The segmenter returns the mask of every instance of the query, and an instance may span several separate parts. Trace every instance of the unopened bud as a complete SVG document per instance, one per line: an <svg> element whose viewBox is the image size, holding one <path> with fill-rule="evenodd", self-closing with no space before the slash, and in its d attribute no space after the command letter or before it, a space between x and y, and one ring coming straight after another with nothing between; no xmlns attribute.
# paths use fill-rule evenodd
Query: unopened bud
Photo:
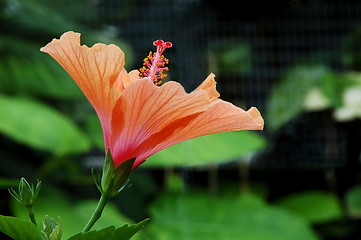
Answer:
<svg viewBox="0 0 361 240"><path fill-rule="evenodd" d="M33 184L30 185L25 178L21 178L18 188L18 193L13 189L9 189L10 194L25 207L29 207L33 205L40 191L41 186L41 182L39 180L36 185L35 189Z"/></svg>

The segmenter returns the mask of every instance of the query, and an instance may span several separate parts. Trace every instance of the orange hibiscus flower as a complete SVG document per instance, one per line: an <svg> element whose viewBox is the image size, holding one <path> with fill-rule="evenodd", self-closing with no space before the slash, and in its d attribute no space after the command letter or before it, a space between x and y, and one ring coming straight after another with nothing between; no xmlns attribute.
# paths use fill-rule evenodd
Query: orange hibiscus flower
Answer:
<svg viewBox="0 0 361 240"><path fill-rule="evenodd" d="M165 65L169 61L161 54L165 49L172 46L171 43L160 40L153 42L157 49L154 54L150 53L148 57L144 59L144 66L139 71L135 70L128 73L124 68L124 53L120 48L112 44L108 45L98 43L90 48L84 45L80 46L80 34L71 31L64 33L59 39L55 39L40 50L49 54L65 69L78 85L94 108L100 120L103 131L106 151L109 147L116 167L127 159L136 158L133 169L143 162L150 156L174 144L197 137L220 132L240 130L262 130L264 122L258 110L254 107L245 111L228 102L219 99L219 94L216 90L215 75L211 73L198 88L187 94L181 84L170 80L161 86L161 79L167 75L163 73L169 69Z"/></svg>

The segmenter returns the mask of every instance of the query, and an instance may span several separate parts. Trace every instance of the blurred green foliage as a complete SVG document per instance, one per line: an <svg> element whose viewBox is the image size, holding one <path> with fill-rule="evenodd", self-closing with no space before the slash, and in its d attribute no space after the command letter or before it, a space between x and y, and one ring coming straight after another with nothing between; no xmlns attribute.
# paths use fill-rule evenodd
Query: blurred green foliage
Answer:
<svg viewBox="0 0 361 240"><path fill-rule="evenodd" d="M300 64L302 65L297 65L288 70L286 74L282 77L280 81L272 90L269 98L268 107L266 115L266 121L270 129L274 131L279 129L302 113L308 111L319 111L331 108L335 109L340 108L343 104L343 92L349 87L354 85L354 82L348 72L344 73L337 73L322 64Z"/></svg>
<svg viewBox="0 0 361 240"><path fill-rule="evenodd" d="M222 74L228 73L245 74L249 73L252 69L252 54L251 47L247 44L238 40L240 39L227 39L225 40L215 41L209 48L208 53L209 67L209 71Z"/></svg>
<svg viewBox="0 0 361 240"><path fill-rule="evenodd" d="M220 164L234 160L238 160L242 157L265 148L267 144L265 139L253 132L225 132L201 137L182 142L163 150L147 159L146 167L187 167L206 166L212 164Z"/></svg>
<svg viewBox="0 0 361 240"><path fill-rule="evenodd" d="M342 47L342 51L341 60L344 66L345 66L349 69L356 70L361 70L361 47L359 43L360 43L361 39L361 27L359 24L356 28L343 38Z"/></svg>
<svg viewBox="0 0 361 240"><path fill-rule="evenodd" d="M273 88L269 97L267 113L266 114L266 120L271 130L276 131L304 112L311 111L321 111L327 109L334 111L334 117L336 121L349 121L361 117L361 106L360 102L361 98L356 97L361 93L360 69L361 59L360 49L361 29L359 25L345 37L343 37L342 43L339 47L341 53L340 62L343 66L342 71L336 72L323 63L311 61L312 57L305 63L297 64L293 66L281 77L279 81Z"/></svg>
<svg viewBox="0 0 361 240"><path fill-rule="evenodd" d="M361 218L361 186L356 186L350 189L349 189L346 195L346 200L345 200L347 208L348 214L354 218L359 219Z"/></svg>
<svg viewBox="0 0 361 240"><path fill-rule="evenodd" d="M257 196L248 194L240 196L209 198L209 196L198 193L184 196L164 195L160 198L151 206L152 222L149 230L154 235L154 239L164 240L167 239L223 239L266 240L279 239L277 240L287 239L314 240L319 239L309 226L309 223L300 217L280 208L270 206Z"/></svg>
<svg viewBox="0 0 361 240"><path fill-rule="evenodd" d="M7 135L15 140L37 149L49 151L56 155L60 155L85 152L90 149L90 142L83 132L66 116L43 104L27 98L17 97L8 97L0 94L0 132Z"/></svg>
<svg viewBox="0 0 361 240"><path fill-rule="evenodd" d="M338 199L334 196L329 193L318 191L310 191L308 192L298 193L290 195L278 200L277 205L289 210L293 212L298 215L303 217L313 224L325 223L336 219L340 219L343 215L342 209Z"/></svg>

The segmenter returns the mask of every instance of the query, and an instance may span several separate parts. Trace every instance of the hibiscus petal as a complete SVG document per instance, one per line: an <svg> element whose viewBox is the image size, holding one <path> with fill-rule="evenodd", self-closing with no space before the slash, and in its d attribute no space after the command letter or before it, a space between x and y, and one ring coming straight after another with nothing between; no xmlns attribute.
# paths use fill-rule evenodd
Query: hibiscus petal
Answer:
<svg viewBox="0 0 361 240"><path fill-rule="evenodd" d="M52 56L69 74L81 89L96 111L101 122L107 148L110 131L110 122L113 105L120 95L120 93L114 89L123 90L116 86L112 87L112 84L116 81L119 83L121 79L127 76L124 66L124 54L120 48L112 44L108 45L102 44L96 44L90 48L84 45L80 47L80 34L71 31L63 34L60 39L54 39L40 50Z"/></svg>
<svg viewBox="0 0 361 240"><path fill-rule="evenodd" d="M124 86L124 82L128 82L130 81L129 76L126 70L123 68L118 75L118 77L112 83L113 87L119 92L123 92L125 88Z"/></svg>
<svg viewBox="0 0 361 240"><path fill-rule="evenodd" d="M253 107L246 111L222 100L218 100L205 111L199 114L194 114L179 120L172 123L161 131L148 138L146 141L135 150L137 159L133 167L135 167L144 162L146 158L164 149L177 143L197 137L215 133L240 130L263 130L264 122L257 108Z"/></svg>
<svg viewBox="0 0 361 240"><path fill-rule="evenodd" d="M187 116L202 112L210 106L211 102L206 91L202 90L195 91L189 94L185 92L183 87L178 83L170 81L159 87L153 84L151 80L147 78L143 78L136 81L131 82L124 91L115 105L111 125L112 130L110 138L110 144L113 157L117 165L124 161L133 157L135 148L154 134L161 131L165 127L171 124L178 119L181 119Z"/></svg>
<svg viewBox="0 0 361 240"><path fill-rule="evenodd" d="M216 81L214 80L215 76L212 72L203 82L202 84L197 87L194 91L197 91L202 90L206 91L210 100L213 101L218 99L220 95L217 91L216 88Z"/></svg>

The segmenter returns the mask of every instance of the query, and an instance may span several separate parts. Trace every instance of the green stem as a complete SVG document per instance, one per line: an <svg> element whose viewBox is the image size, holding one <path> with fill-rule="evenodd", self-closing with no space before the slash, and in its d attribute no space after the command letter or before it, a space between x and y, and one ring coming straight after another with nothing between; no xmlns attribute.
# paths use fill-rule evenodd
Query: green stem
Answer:
<svg viewBox="0 0 361 240"><path fill-rule="evenodd" d="M84 228L82 232L84 233L90 230L91 228L99 218L100 218L106 204L108 200L108 198L103 195L105 194L102 194L97 206L95 210L92 215L87 224Z"/></svg>
<svg viewBox="0 0 361 240"><path fill-rule="evenodd" d="M34 214L32 206L28 206L30 207L26 207L28 214L29 217L32 223L36 226L37 226L37 225Z"/></svg>

